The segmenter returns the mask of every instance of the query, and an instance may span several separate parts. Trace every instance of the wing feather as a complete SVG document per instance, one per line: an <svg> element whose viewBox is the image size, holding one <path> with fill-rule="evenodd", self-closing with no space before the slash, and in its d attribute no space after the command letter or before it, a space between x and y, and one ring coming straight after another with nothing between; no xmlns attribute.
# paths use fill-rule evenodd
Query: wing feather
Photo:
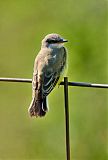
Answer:
<svg viewBox="0 0 108 160"><path fill-rule="evenodd" d="M46 96L52 91L59 79L59 75L58 77L57 75L53 73L53 75L52 73L50 77L45 76L47 75L44 76L43 87L43 95Z"/></svg>

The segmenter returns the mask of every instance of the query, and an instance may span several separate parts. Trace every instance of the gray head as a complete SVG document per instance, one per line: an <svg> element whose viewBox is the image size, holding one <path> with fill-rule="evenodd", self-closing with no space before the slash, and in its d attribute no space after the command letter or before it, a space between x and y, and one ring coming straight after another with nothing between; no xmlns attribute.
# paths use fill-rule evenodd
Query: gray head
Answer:
<svg viewBox="0 0 108 160"><path fill-rule="evenodd" d="M46 35L44 39L42 41L42 47L46 47L55 48L59 48L63 46L65 42L69 42L68 41L62 38L59 34L54 33Z"/></svg>

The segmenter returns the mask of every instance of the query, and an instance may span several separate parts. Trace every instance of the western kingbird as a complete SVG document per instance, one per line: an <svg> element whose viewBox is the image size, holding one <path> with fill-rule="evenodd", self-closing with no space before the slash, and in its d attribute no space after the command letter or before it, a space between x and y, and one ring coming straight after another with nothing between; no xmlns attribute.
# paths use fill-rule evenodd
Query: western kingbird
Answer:
<svg viewBox="0 0 108 160"><path fill-rule="evenodd" d="M28 110L31 117L33 116L40 117L45 116L45 115L48 110L47 104L47 100L46 99L48 95L53 89L57 83L65 68L66 68L67 60L67 52L65 47L64 46L64 42L68 42L59 35L54 33L52 34L48 34L42 41L41 49L36 58L34 64L34 69L32 83L32 101Z"/></svg>

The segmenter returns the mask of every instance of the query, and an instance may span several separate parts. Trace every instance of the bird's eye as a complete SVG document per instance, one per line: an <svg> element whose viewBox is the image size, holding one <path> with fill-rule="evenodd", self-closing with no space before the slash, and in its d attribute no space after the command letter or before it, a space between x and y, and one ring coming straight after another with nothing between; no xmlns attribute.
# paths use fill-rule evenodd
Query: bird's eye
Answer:
<svg viewBox="0 0 108 160"><path fill-rule="evenodd" d="M57 43L58 41L54 39L48 39L47 42L51 44L52 43Z"/></svg>

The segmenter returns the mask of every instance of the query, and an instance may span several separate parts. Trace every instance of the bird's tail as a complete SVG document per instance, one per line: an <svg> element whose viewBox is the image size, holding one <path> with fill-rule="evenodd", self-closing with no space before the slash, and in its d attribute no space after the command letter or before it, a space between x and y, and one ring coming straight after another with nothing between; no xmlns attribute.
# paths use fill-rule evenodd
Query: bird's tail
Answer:
<svg viewBox="0 0 108 160"><path fill-rule="evenodd" d="M48 110L47 105L47 100L45 96L43 99L40 99L38 100L34 97L32 100L29 108L28 111L31 117L34 116L38 117L42 117L45 116L45 115Z"/></svg>

